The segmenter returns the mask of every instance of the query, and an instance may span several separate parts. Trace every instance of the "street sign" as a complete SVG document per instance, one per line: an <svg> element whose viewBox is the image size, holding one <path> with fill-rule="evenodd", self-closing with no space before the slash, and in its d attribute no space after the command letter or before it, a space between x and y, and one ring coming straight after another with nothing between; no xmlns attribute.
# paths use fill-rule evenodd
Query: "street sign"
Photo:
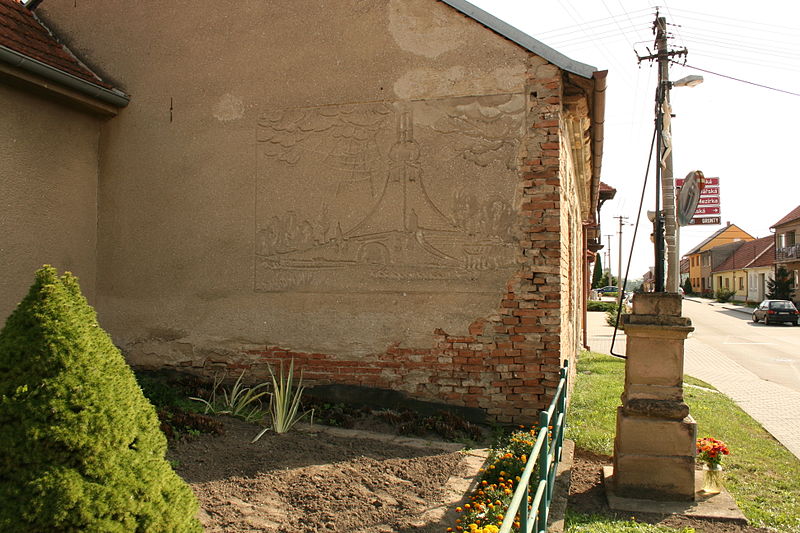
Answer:
<svg viewBox="0 0 800 533"><path fill-rule="evenodd" d="M700 190L697 202L697 206L691 219L687 221L688 225L716 225L721 224L720 182L719 177L705 177L703 181L705 186ZM686 182L688 187L691 187L691 180L679 178L675 180L676 187L682 187ZM680 192L678 197L680 200Z"/></svg>
<svg viewBox="0 0 800 533"><path fill-rule="evenodd" d="M721 217L702 217L700 218L694 218L690 220L689 225L717 225L721 224Z"/></svg>
<svg viewBox="0 0 800 533"><path fill-rule="evenodd" d="M716 215L720 214L720 206L704 206L702 207L698 207L696 210L693 218L699 217L703 217L709 215Z"/></svg>

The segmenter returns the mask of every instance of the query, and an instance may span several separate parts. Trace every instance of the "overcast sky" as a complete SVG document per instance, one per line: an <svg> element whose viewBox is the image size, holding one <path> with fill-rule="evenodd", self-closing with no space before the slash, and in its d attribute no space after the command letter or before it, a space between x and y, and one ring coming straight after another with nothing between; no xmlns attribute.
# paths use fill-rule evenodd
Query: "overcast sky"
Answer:
<svg viewBox="0 0 800 533"><path fill-rule="evenodd" d="M602 206L603 244L612 233L612 269L617 273L617 215L629 217L630 224L636 221L654 122L654 99L657 69L647 61L639 65L633 48L642 56L653 50L655 5L666 18L674 38L669 42L673 48L688 48L687 65L794 93L800 93L800 2L689 0L559 0L555 2L533 2L529 0L470 0L475 4L573 59L609 71L602 180L618 190L616 198ZM722 223L729 221L756 237L770 236L769 227L800 204L800 186L795 165L800 148L796 130L800 97L739 82L683 66L671 66L670 79L674 81L690 74L703 75L705 83L693 88L674 88L671 94L673 110L674 175L681 178L694 168L720 178ZM654 206L654 166L650 175L629 278L639 278L654 262L650 238L651 226L643 213ZM686 252L722 226L682 227L681 254ZM627 263L634 226L625 226L623 236L623 263Z"/></svg>

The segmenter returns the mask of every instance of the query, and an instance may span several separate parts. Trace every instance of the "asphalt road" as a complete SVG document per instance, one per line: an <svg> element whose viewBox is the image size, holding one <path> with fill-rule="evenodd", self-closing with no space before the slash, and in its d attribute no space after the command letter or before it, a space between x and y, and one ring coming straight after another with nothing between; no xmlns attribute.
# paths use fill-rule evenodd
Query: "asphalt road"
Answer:
<svg viewBox="0 0 800 533"><path fill-rule="evenodd" d="M699 344L714 348L763 380L779 384L792 390L800 392L800 328L789 325L771 325L767 326L762 323L753 323L750 316L737 310L731 310L717 304L700 303L684 299L683 314L691 318L695 330L687 344ZM693 351L701 346L686 346Z"/></svg>

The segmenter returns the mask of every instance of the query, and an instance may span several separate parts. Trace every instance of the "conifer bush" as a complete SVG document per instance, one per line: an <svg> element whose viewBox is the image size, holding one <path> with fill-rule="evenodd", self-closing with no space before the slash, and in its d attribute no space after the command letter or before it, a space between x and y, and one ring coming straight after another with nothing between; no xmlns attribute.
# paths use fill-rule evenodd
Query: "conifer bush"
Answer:
<svg viewBox="0 0 800 533"><path fill-rule="evenodd" d="M54 268L46 266L37 271L34 284L0 331L0 508L0 531L202 532L202 528L196 517L198 504L189 486L175 474L165 458L166 439L160 429L155 410L143 395L129 366L97 321L94 311L82 295L75 277L68 273L59 278Z"/></svg>

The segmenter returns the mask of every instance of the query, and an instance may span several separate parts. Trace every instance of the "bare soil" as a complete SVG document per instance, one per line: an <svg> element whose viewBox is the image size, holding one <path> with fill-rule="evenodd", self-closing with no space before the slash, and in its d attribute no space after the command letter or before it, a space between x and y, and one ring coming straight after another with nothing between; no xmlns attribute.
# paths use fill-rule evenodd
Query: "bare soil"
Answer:
<svg viewBox="0 0 800 533"><path fill-rule="evenodd" d="M592 453L585 450L576 449L572 471L571 485L568 506L571 511L587 514L599 514L609 516L616 516L622 519L630 519L629 514L619 514L611 510L608 506L602 482L602 466L611 464L611 457ZM708 520L701 520L675 516L637 514L634 518L638 521L666 526L674 528L692 527L699 533L770 533L770 530L736 523Z"/></svg>
<svg viewBox="0 0 800 533"><path fill-rule="evenodd" d="M168 455L179 474L191 485L201 504L201 520L207 532L387 532L444 531L448 526L442 517L446 503L445 486L449 477L465 471L464 456L452 443L425 446L413 443L413 439L371 438L365 432L350 432L350 436L332 435L320 426L281 435L267 433L256 443L250 444L259 427L223 416L224 434L219 436L202 435L173 444ZM439 507L442 513L430 513Z"/></svg>
<svg viewBox="0 0 800 533"><path fill-rule="evenodd" d="M320 425L281 435L267 433L256 443L250 442L260 428L236 419L220 416L224 431L222 435L203 435L172 443L168 456L178 473L191 485L201 504L200 518L207 532L265 532L298 533L324 532L381 533L440 532L453 525L451 512L445 516L445 510L453 505L453 494L447 494L448 479L467 476L468 464L458 444L397 438L392 435L359 431L330 430ZM630 516L615 513L608 508L602 484L602 466L612 463L610 457L576 449L568 505L570 510L581 513L614 516L628 520ZM639 514L635 520L674 528L693 527L699 533L771 533L766 529L726 522L691 519L683 517ZM367 429L391 432L391 428L379 422L367 423Z"/></svg>

